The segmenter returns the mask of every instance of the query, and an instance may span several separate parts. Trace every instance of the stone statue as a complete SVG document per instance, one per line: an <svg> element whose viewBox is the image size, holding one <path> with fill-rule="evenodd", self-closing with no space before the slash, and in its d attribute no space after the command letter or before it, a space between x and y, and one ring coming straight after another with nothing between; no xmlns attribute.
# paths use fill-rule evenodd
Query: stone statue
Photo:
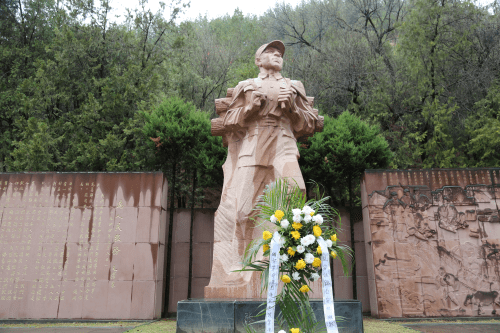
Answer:
<svg viewBox="0 0 500 333"><path fill-rule="evenodd" d="M253 208L266 185L278 178L288 178L293 184L294 180L301 189L306 189L298 163L299 154L296 142L304 139L323 129L323 117L318 116L318 111L312 108L313 98L307 97L302 82L282 77L280 73L283 65L284 44L279 40L260 46L255 55L255 63L260 69L259 77L240 82L234 89L228 89L228 98L216 100L217 113L222 117L212 120L212 135L222 135L224 143L228 148L228 154L224 166L224 182L220 205L215 215L213 264L210 283L205 289L205 298L258 298L260 294L260 281L253 272L232 272L241 268L241 258L247 246L253 239L262 237L262 231L254 227L254 223L250 218L254 215Z"/></svg>

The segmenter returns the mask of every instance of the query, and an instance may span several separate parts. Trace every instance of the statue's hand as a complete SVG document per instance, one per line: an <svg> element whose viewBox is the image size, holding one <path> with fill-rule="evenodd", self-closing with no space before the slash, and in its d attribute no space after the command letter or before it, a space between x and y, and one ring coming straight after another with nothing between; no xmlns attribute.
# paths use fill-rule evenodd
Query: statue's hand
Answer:
<svg viewBox="0 0 500 333"><path fill-rule="evenodd" d="M267 99L267 95L258 91L252 91L251 93L249 107L250 112L258 112L261 108L261 107L265 105Z"/></svg>
<svg viewBox="0 0 500 333"><path fill-rule="evenodd" d="M283 89L280 89L280 92L278 98L278 104L281 108L285 110L289 110L291 113L296 112L296 107L295 102L296 92L292 89L287 88Z"/></svg>

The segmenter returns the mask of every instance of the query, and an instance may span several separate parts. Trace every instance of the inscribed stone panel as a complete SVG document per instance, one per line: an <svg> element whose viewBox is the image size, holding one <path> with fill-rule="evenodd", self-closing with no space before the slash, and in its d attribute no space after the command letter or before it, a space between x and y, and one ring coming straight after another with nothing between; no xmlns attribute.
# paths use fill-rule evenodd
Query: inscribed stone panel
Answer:
<svg viewBox="0 0 500 333"><path fill-rule="evenodd" d="M166 183L161 173L142 174L138 173L8 173L0 175L0 318L75 318L96 319L100 318L117 319L137 318L152 319L161 311L161 301L155 300L157 281L163 279L163 263L157 262L164 259L164 246L158 246L158 239L165 239L160 230L165 230L165 220L161 220L160 211L161 196L166 193ZM145 312L132 304L132 282L134 274L152 288L152 292L141 296L143 305L154 310ZM150 226L155 225L157 242L150 243ZM148 214L139 214L139 205L142 201L142 208ZM136 244L138 238L142 243ZM134 271L134 261L137 267Z"/></svg>

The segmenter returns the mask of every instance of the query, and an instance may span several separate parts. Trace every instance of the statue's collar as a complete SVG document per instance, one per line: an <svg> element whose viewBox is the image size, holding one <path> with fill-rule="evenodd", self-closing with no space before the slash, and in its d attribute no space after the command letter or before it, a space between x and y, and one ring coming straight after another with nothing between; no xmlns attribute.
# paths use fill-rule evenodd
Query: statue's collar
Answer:
<svg viewBox="0 0 500 333"><path fill-rule="evenodd" d="M278 72L273 74L265 73L260 73L258 74L258 78L263 80L267 78L278 80L281 80L283 78L281 74L281 73Z"/></svg>

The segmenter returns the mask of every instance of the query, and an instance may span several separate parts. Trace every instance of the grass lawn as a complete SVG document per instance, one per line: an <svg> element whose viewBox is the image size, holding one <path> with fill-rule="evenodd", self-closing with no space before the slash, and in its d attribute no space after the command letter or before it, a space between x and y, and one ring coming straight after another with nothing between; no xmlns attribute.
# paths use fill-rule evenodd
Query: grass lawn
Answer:
<svg viewBox="0 0 500 333"><path fill-rule="evenodd" d="M363 323L364 325L364 333L416 333L417 331L401 326L404 324L408 324L411 322L388 322L369 317L364 317ZM157 332L174 333L176 328L176 324L175 320L162 320L151 324L140 326L126 332L128 333L155 333ZM424 322L431 323L454 323L467 322L458 320L456 321L430 320ZM475 322L496 323L498 323L498 320L486 320L482 321L473 321Z"/></svg>
<svg viewBox="0 0 500 333"><path fill-rule="evenodd" d="M364 325L365 333L414 333L417 331L409 329L403 327L397 324L391 323L386 322L375 319L365 317L364 321ZM176 325L176 321L162 321L164 320L147 325L144 325L127 331L127 333L154 333L158 332L173 333L175 332Z"/></svg>
<svg viewBox="0 0 500 333"><path fill-rule="evenodd" d="M175 333L176 329L176 321L173 319L166 319L149 323L139 322L111 322L107 323L103 322L93 323L58 323L36 324L16 324L2 325L2 328L13 327L20 327L27 328L31 327L35 328L42 327L115 327L119 326L126 327L138 326L127 331L127 333ZM364 333L414 333L417 331L401 326L404 324L408 324L411 322L388 322L369 317L364 317ZM426 323L455 323L468 322L458 320L454 321L434 320L425 320ZM498 320L482 320L473 322L477 323L481 322L486 323L498 323Z"/></svg>
<svg viewBox="0 0 500 333"><path fill-rule="evenodd" d="M150 324L140 326L130 330L126 332L129 333L154 333L158 332L167 333L175 333L176 331L176 321L174 320L159 320L161 321L154 322Z"/></svg>
<svg viewBox="0 0 500 333"><path fill-rule="evenodd" d="M364 317L363 322L364 329L365 333L411 333L411 332L415 333L417 331L410 329L406 328L398 324L384 321L369 317Z"/></svg>
<svg viewBox="0 0 500 333"><path fill-rule="evenodd" d="M18 324L0 324L0 327L5 328L32 328L55 327L132 327L144 324L141 322L126 322L114 321L112 322L88 322L90 323L82 322L66 322L44 323L36 322L32 323Z"/></svg>

